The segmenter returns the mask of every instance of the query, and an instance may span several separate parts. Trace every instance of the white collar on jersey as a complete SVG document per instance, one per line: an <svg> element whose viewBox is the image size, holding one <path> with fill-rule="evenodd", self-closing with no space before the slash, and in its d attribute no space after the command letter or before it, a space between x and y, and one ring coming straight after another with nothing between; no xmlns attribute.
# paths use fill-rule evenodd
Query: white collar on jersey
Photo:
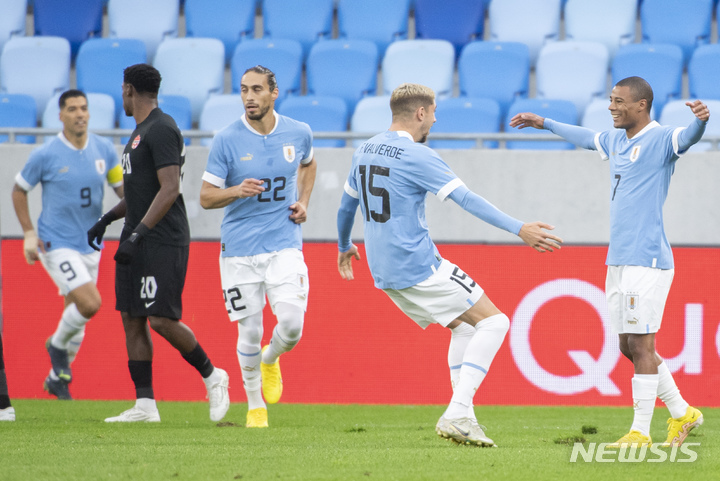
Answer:
<svg viewBox="0 0 720 481"><path fill-rule="evenodd" d="M653 128L658 127L660 127L660 125L657 121L653 120L634 136L632 138L628 138L628 140L634 140L638 138ZM627 137L627 133L626 131L626 135Z"/></svg>
<svg viewBox="0 0 720 481"><path fill-rule="evenodd" d="M275 124L272 130L267 134L263 134L255 130L248 122L245 114L241 115L241 119L244 124L251 132L256 134L257 135L264 136L272 134L276 129L278 125L278 116L277 112L273 110L273 115L275 119Z"/></svg>
<svg viewBox="0 0 720 481"><path fill-rule="evenodd" d="M399 137L405 137L413 141L414 143L414 139L411 134L406 131L399 130L401 131L396 131Z"/></svg>
<svg viewBox="0 0 720 481"><path fill-rule="evenodd" d="M74 146L64 135L63 131L62 131L58 133L58 138L67 146L71 149L74 150L79 151L84 150L87 148L89 141L89 135L87 136L85 145L84 145L82 149L79 149Z"/></svg>

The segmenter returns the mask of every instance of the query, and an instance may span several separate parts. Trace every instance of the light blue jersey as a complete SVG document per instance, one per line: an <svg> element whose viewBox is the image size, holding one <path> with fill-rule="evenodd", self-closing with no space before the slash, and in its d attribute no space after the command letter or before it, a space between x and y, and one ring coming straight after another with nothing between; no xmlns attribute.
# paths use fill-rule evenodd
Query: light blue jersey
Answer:
<svg viewBox="0 0 720 481"><path fill-rule="evenodd" d="M234 201L225 208L221 229L221 257L248 256L279 251L288 248L302 249L301 227L290 219L291 212L289 207L297 201L297 176L299 165L308 163L313 159L312 134L309 125L272 112L276 120L274 129L267 135L260 134L248 124L245 116L219 132L213 141L203 179L220 189L241 184L247 178L264 180L265 191L259 195Z"/></svg>
<svg viewBox="0 0 720 481"><path fill-rule="evenodd" d="M674 267L672 251L664 230L663 217L663 205L667 197L670 181L675 169L675 162L683 152L678 145L678 136L685 129L663 126L654 121L629 140L624 129L616 129L596 134L594 140L595 146L603 158L610 161L611 186L610 193L610 239L606 265L633 265L669 269Z"/></svg>
<svg viewBox="0 0 720 481"><path fill-rule="evenodd" d="M114 188L122 184L122 174L115 149L109 140L90 133L85 147L79 150L72 145L61 132L58 136L33 151L23 169L16 177L15 182L26 191L31 191L39 182L42 187L42 209L38 222L38 236L42 240L47 251L59 248L69 248L84 254L95 252L87 243L87 232L102 214L105 180Z"/></svg>
<svg viewBox="0 0 720 481"><path fill-rule="evenodd" d="M464 185L451 169L432 149L415 142L408 132L386 131L366 141L355 151L350 172L345 187L345 192L352 197L359 199L365 227L364 234L367 260L377 288L403 289L415 285L431 276L440 264L441 256L430 237L425 217L425 200L428 192L435 194L440 200L444 200L455 189Z"/></svg>

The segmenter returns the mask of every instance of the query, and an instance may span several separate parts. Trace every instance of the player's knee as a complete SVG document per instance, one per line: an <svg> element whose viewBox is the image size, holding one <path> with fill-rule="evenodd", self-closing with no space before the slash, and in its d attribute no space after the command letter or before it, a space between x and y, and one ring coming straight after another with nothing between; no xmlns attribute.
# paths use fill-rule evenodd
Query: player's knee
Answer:
<svg viewBox="0 0 720 481"><path fill-rule="evenodd" d="M238 346L243 343L260 346L263 333L262 320L261 318L259 323L250 318L238 320Z"/></svg>
<svg viewBox="0 0 720 481"><path fill-rule="evenodd" d="M300 311L300 314L295 313L291 315L278 316L278 328L281 330L282 336L287 342L296 342L301 338L304 322L304 317Z"/></svg>
<svg viewBox="0 0 720 481"><path fill-rule="evenodd" d="M510 322L508 316L503 313L494 315L484 321L491 321L493 329L500 332L504 335L509 331L510 326Z"/></svg>
<svg viewBox="0 0 720 481"><path fill-rule="evenodd" d="M79 313L85 318L89 319L96 315L100 309L102 305L102 301L99 296L96 298L90 299L76 304Z"/></svg>

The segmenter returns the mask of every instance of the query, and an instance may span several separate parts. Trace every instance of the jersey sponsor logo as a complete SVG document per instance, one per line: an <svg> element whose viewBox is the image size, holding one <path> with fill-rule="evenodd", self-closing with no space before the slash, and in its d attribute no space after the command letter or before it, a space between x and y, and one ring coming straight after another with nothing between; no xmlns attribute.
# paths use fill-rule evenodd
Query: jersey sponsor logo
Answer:
<svg viewBox="0 0 720 481"><path fill-rule="evenodd" d="M105 159L96 159L95 162L95 166L98 173L98 174L102 175L105 173L106 169L106 163Z"/></svg>
<svg viewBox="0 0 720 481"><path fill-rule="evenodd" d="M137 148L141 140L141 136L139 135L137 135L133 141L131 147L133 149Z"/></svg>
<svg viewBox="0 0 720 481"><path fill-rule="evenodd" d="M633 147L633 148L630 155L630 160L631 162L635 162L639 157L641 146L640 145Z"/></svg>
<svg viewBox="0 0 720 481"><path fill-rule="evenodd" d="M284 145L283 148L283 152L285 160L290 163L294 161L296 156L295 146L293 145Z"/></svg>
<svg viewBox="0 0 720 481"><path fill-rule="evenodd" d="M64 166L58 170L58 173L62 174L63 173L67 173L69 170L69 166Z"/></svg>
<svg viewBox="0 0 720 481"><path fill-rule="evenodd" d="M246 155L241 157L240 160L243 161L250 161L253 159L253 155L251 153L247 153Z"/></svg>

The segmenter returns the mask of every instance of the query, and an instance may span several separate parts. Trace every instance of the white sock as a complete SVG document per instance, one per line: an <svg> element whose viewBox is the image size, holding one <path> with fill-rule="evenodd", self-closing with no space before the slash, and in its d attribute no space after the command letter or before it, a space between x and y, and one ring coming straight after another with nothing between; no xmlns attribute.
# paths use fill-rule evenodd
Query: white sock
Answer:
<svg viewBox="0 0 720 481"><path fill-rule="evenodd" d="M278 319L278 323L275 328L268 348L262 354L262 362L266 364L274 364L280 355L293 349L297 344L301 338L304 320L304 310L297 306L286 303L278 303L275 307L275 313Z"/></svg>
<svg viewBox="0 0 720 481"><path fill-rule="evenodd" d="M221 376L220 375L216 368L213 368L213 370L209 376L202 379L205 383L207 388L209 388L214 384L220 381Z"/></svg>
<svg viewBox="0 0 720 481"><path fill-rule="evenodd" d="M470 341L475 333L475 329L467 323L462 322L459 326L451 329L451 338L448 353L448 362L450 373L451 384L454 390L455 386L459 384L460 372L464 355ZM475 416L472 401L468 407L468 417L475 420Z"/></svg>
<svg viewBox="0 0 720 481"><path fill-rule="evenodd" d="M67 344L68 358L70 365L74 361L80 348L85 336L85 325L83 328L70 338Z"/></svg>
<svg viewBox="0 0 720 481"><path fill-rule="evenodd" d="M685 415L689 405L681 395L672 375L664 360L658 367L658 382L657 395L665 404L669 409L671 417L675 418L679 418Z"/></svg>
<svg viewBox="0 0 720 481"><path fill-rule="evenodd" d="M632 380L632 390L634 406L634 417L631 429L641 432L644 436L649 436L650 426L653 414L656 396L658 389L658 374L635 374Z"/></svg>
<svg viewBox="0 0 720 481"><path fill-rule="evenodd" d="M475 333L467 346L460 371L459 381L456 386L450 404L443 416L449 419L467 417L470 408L476 391L482 382L496 354L500 347L509 328L509 320L507 316L501 313L487 318L479 322L475 327Z"/></svg>
<svg viewBox="0 0 720 481"><path fill-rule="evenodd" d="M265 407L261 391L261 374L260 370L261 352L261 343L263 327L262 324L262 312L260 312L239 321L238 322L238 330L237 355L242 373L244 387L248 401L248 410Z"/></svg>
<svg viewBox="0 0 720 481"><path fill-rule="evenodd" d="M82 330L89 319L81 315L74 303L67 306L64 310L56 330L51 339L52 345L59 349L68 350L68 343L72 337Z"/></svg>
<svg viewBox="0 0 720 481"><path fill-rule="evenodd" d="M136 401L136 407L144 411L149 412L157 411L157 408L155 399L145 398L138 398Z"/></svg>

